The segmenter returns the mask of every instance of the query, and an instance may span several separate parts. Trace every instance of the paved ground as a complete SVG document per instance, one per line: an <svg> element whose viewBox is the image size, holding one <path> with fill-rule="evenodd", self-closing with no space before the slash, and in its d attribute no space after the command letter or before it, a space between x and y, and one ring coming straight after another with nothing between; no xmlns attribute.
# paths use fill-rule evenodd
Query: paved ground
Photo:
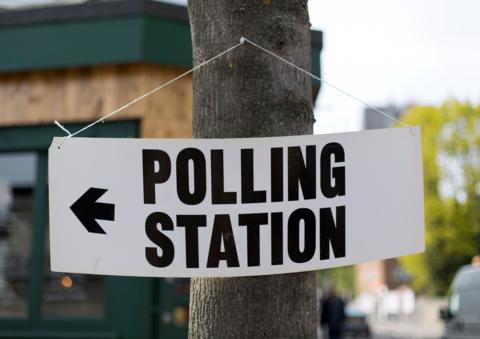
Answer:
<svg viewBox="0 0 480 339"><path fill-rule="evenodd" d="M438 299L421 298L417 300L415 313L409 317L379 321L371 321L372 330L378 337L374 338L387 338L418 339L437 339L441 336L443 329L443 323L439 318L439 310L446 304L446 300Z"/></svg>
<svg viewBox="0 0 480 339"><path fill-rule="evenodd" d="M442 332L442 328L430 328L420 325L413 323L409 323L404 322L400 323L385 323L377 324L379 323L372 324L374 334L373 338L378 339L396 338L401 339L436 339L440 338Z"/></svg>
<svg viewBox="0 0 480 339"><path fill-rule="evenodd" d="M414 314L408 317L393 319L376 320L372 318L369 322L372 332L372 337L369 339L439 339L443 330L443 324L438 315L439 309L446 304L445 300L440 299L418 298L416 305L416 310Z"/></svg>
<svg viewBox="0 0 480 339"><path fill-rule="evenodd" d="M369 339L410 339L403 336L404 335L400 336L384 335L375 335ZM347 339L346 337L345 339Z"/></svg>

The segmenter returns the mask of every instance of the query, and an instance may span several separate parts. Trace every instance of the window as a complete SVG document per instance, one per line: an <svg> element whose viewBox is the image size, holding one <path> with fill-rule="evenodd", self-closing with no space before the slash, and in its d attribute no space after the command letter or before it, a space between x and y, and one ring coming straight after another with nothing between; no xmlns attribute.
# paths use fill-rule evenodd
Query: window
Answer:
<svg viewBox="0 0 480 339"><path fill-rule="evenodd" d="M458 292L454 292L450 297L449 304L449 311L452 316L456 316L458 313L458 312L460 305L460 296Z"/></svg>
<svg viewBox="0 0 480 339"><path fill-rule="evenodd" d="M36 181L35 177L37 158L35 153L0 153L0 317L27 317L27 307L31 253L33 210L33 191Z"/></svg>
<svg viewBox="0 0 480 339"><path fill-rule="evenodd" d="M48 227L48 189L47 185L48 161L47 151L54 135L64 136L55 125L44 126L0 127L0 219L0 338L91 338L155 339L164 338L186 338L188 319L188 279L160 279L51 273L49 262ZM96 125L80 136L87 137L136 137L138 126L137 121L117 121ZM68 125L69 130L75 131L85 125Z"/></svg>
<svg viewBox="0 0 480 339"><path fill-rule="evenodd" d="M59 336L77 338L88 331L89 337L108 338L119 337L127 339L150 337L152 325L152 298L154 283L152 279L87 275L50 272L49 260L48 221L48 151L53 136L64 135L55 125L44 126L0 127L0 338L26 337L50 338ZM82 133L83 137L136 137L138 128L137 121L116 121L98 125ZM67 126L74 131L80 129L84 124Z"/></svg>

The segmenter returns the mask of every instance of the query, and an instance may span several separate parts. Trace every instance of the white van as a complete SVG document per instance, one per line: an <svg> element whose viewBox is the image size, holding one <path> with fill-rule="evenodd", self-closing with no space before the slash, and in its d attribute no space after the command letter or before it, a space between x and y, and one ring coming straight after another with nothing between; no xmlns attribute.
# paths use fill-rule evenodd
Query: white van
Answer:
<svg viewBox="0 0 480 339"><path fill-rule="evenodd" d="M468 265L461 268L456 274L451 287L451 293L449 301L449 305L447 309L441 310L440 315L445 322L445 330L442 339L480 339L480 265L474 266Z"/></svg>

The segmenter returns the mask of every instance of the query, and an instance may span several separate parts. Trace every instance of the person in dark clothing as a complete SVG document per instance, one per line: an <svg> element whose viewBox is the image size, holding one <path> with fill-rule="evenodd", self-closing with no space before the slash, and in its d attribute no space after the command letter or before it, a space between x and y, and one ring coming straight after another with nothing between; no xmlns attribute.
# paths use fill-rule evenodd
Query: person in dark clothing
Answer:
<svg viewBox="0 0 480 339"><path fill-rule="evenodd" d="M345 312L344 301L339 297L337 295L335 288L331 288L327 294L327 296L322 300L321 315L321 324L328 326L329 339L337 339L341 338L342 334L342 326L345 319Z"/></svg>

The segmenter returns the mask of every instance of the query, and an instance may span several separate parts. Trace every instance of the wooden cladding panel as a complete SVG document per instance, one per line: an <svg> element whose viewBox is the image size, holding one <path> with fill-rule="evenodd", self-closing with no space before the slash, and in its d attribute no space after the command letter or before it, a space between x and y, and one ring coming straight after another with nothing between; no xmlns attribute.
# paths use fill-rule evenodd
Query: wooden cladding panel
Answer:
<svg viewBox="0 0 480 339"><path fill-rule="evenodd" d="M63 123L76 122L89 122L107 114L182 73L184 69L176 67L167 67L145 64L77 68L62 70L0 74L0 126L53 123L55 119ZM185 77L138 102L111 118L112 119L139 119L141 123L141 136L147 138L170 137L191 137L191 121L192 99L191 77Z"/></svg>

